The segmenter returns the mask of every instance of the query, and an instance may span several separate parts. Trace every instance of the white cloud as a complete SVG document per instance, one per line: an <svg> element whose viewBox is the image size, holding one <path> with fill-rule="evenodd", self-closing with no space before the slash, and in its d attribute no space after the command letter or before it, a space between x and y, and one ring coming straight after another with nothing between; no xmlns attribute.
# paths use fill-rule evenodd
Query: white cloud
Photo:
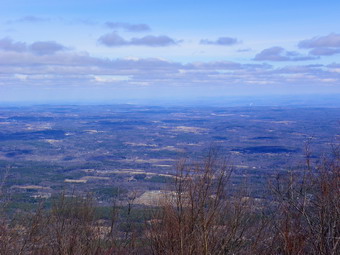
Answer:
<svg viewBox="0 0 340 255"><path fill-rule="evenodd" d="M310 54L317 56L328 56L338 54L340 53L340 34L337 34L333 33L326 36L314 37L313 38L301 41L298 46L301 48L311 49Z"/></svg>
<svg viewBox="0 0 340 255"><path fill-rule="evenodd" d="M219 37L219 38L215 40L203 39L200 42L200 44L212 45L229 46L234 45L240 43L240 42L237 38L227 37Z"/></svg>
<svg viewBox="0 0 340 255"><path fill-rule="evenodd" d="M157 47L161 47L175 45L178 43L173 39L169 37L164 35L158 36L148 35L143 37L137 38L132 38L129 40L127 40L122 37L115 32L111 32L113 33L106 34L102 36L98 39L99 42L104 45L109 47L126 46L140 46Z"/></svg>
<svg viewBox="0 0 340 255"><path fill-rule="evenodd" d="M276 46L277 47L273 47L269 48L263 50L255 56L254 60L259 61L302 61L315 59L315 57L301 55L300 53L293 51L286 51L284 48Z"/></svg>
<svg viewBox="0 0 340 255"><path fill-rule="evenodd" d="M122 29L126 31L133 32L140 32L149 31L151 30L149 26L150 25L144 24L132 24L124 22L106 22L105 25L110 28L113 29Z"/></svg>
<svg viewBox="0 0 340 255"><path fill-rule="evenodd" d="M54 54L57 52L63 51L67 49L67 48L60 44L54 41L38 41L31 44L29 44L22 42L15 42L10 38L7 37L0 40L0 50L6 51L9 52L30 52L37 55L49 55Z"/></svg>
<svg viewBox="0 0 340 255"><path fill-rule="evenodd" d="M123 81L127 81L131 80L131 78L130 76L116 75L95 75L93 77L96 82L105 83L119 82Z"/></svg>
<svg viewBox="0 0 340 255"><path fill-rule="evenodd" d="M30 52L0 52L0 63L1 67L0 76L1 84L12 84L16 82L24 82L29 85L38 84L42 86L49 84L51 86L88 86L92 84L106 84L114 86L114 84L139 86L137 84L143 85L172 87L189 86L193 87L200 86L241 86L248 84L266 85L275 84L287 85L292 84L321 84L326 82L338 86L340 79L339 65L335 64L330 66L316 65L287 66L279 68L266 64L244 64L228 61L206 62L194 62L185 64L153 58L139 59L104 59L82 54L67 52L51 55L36 55Z"/></svg>

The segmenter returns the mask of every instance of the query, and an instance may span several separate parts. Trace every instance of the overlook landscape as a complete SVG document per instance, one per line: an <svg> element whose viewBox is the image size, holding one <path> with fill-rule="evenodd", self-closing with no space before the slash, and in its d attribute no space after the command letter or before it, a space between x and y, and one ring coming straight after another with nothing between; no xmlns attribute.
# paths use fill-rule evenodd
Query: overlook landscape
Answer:
<svg viewBox="0 0 340 255"><path fill-rule="evenodd" d="M0 11L0 255L223 255L340 255L340 59L339 2L334 0L325 2L315 1L191 1L122 0L80 1L2 0Z"/></svg>
<svg viewBox="0 0 340 255"><path fill-rule="evenodd" d="M247 176L256 183L263 177L262 185L265 178L304 163L305 145L309 142L313 150L312 158L319 158L339 142L339 125L340 113L339 108L271 107L252 106L244 107L164 107L156 106L152 107L131 105L113 105L111 106L60 106L10 107L1 109L1 132L0 136L1 150L0 157L3 169L10 165L5 186L26 197L48 197L65 189L73 193L75 189L84 192L95 191L100 198L112 187L137 191L141 194L150 190L159 190L163 188L161 184L175 176L176 162L183 158L201 160L211 148L215 148L228 157L234 168L235 179ZM100 188L105 193L100 195Z"/></svg>

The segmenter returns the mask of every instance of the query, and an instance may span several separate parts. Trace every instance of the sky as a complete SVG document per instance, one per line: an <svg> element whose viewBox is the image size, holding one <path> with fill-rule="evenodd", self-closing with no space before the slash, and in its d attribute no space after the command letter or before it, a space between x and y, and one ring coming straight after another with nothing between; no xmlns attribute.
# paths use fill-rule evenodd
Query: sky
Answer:
<svg viewBox="0 0 340 255"><path fill-rule="evenodd" d="M241 96L302 95L340 95L340 1L332 0L323 1L309 0L292 1L252 0L235 1L221 0L180 0L57 0L0 0L0 103L13 102L34 102L38 103L61 102L132 102L136 100L192 100L196 98L207 98Z"/></svg>

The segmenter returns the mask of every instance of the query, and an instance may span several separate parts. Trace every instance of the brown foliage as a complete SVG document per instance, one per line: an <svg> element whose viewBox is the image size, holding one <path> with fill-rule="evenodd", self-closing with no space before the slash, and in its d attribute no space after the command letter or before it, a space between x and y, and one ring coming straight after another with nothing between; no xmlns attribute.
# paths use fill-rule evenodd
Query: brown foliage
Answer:
<svg viewBox="0 0 340 255"><path fill-rule="evenodd" d="M177 168L177 173L172 192L161 201L161 205L162 209L159 215L155 216L160 220L151 222L149 229L149 235L151 242L151 247L153 254L232 254L243 251L247 243L251 242L249 235L252 231L252 224L251 199L242 199L242 195L237 198L231 195L230 189L231 185L230 180L232 169L223 161L218 160L214 154L210 154L203 164L197 164L190 166L181 161Z"/></svg>
<svg viewBox="0 0 340 255"><path fill-rule="evenodd" d="M275 185L272 186L277 198L277 216L274 222L273 221L276 230L273 236L273 244L272 249L277 251L278 254L305 254L334 255L340 253L340 158L337 153L333 159L324 160L315 168L311 166L307 153L306 168L302 173L296 172L291 172L283 178L277 178Z"/></svg>
<svg viewBox="0 0 340 255"><path fill-rule="evenodd" d="M62 194L50 209L45 209L42 203L34 213L28 213L18 220L8 220L3 214L0 223L0 255L27 254L85 255L90 254L177 254L181 255L220 254L255 254L268 255L272 254L285 255L312 254L331 255L340 254L340 152L335 150L333 159L324 160L316 166L311 163L310 153L306 152L306 166L304 170L291 171L277 176L269 185L275 197L268 196L267 201L259 205L249 194L247 186L235 188L231 181L232 169L225 160L220 160L212 151L203 163L189 164L183 161L178 164L176 176L170 190L160 202L159 209L152 220L148 221L144 232L136 229L131 216L134 197L129 200L124 222L119 221L118 207L113 204L111 221L104 224L96 219L94 201L89 197L67 197ZM118 228L122 222L125 228Z"/></svg>

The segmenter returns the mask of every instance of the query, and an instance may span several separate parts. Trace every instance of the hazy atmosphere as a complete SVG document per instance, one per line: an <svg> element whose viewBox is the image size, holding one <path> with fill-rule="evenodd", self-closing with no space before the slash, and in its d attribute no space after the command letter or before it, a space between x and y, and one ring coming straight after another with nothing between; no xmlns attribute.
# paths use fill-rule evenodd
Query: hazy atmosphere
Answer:
<svg viewBox="0 0 340 255"><path fill-rule="evenodd" d="M252 0L235 1L217 0L0 0L0 255L340 255L340 0L302 0L298 1Z"/></svg>
<svg viewBox="0 0 340 255"><path fill-rule="evenodd" d="M85 102L126 103L142 100L194 100L202 98L241 96L340 94L340 30L339 1L330 0L326 3L314 0L288 1L197 1L115 0L81 1L1 0L0 16L0 103L64 103Z"/></svg>

